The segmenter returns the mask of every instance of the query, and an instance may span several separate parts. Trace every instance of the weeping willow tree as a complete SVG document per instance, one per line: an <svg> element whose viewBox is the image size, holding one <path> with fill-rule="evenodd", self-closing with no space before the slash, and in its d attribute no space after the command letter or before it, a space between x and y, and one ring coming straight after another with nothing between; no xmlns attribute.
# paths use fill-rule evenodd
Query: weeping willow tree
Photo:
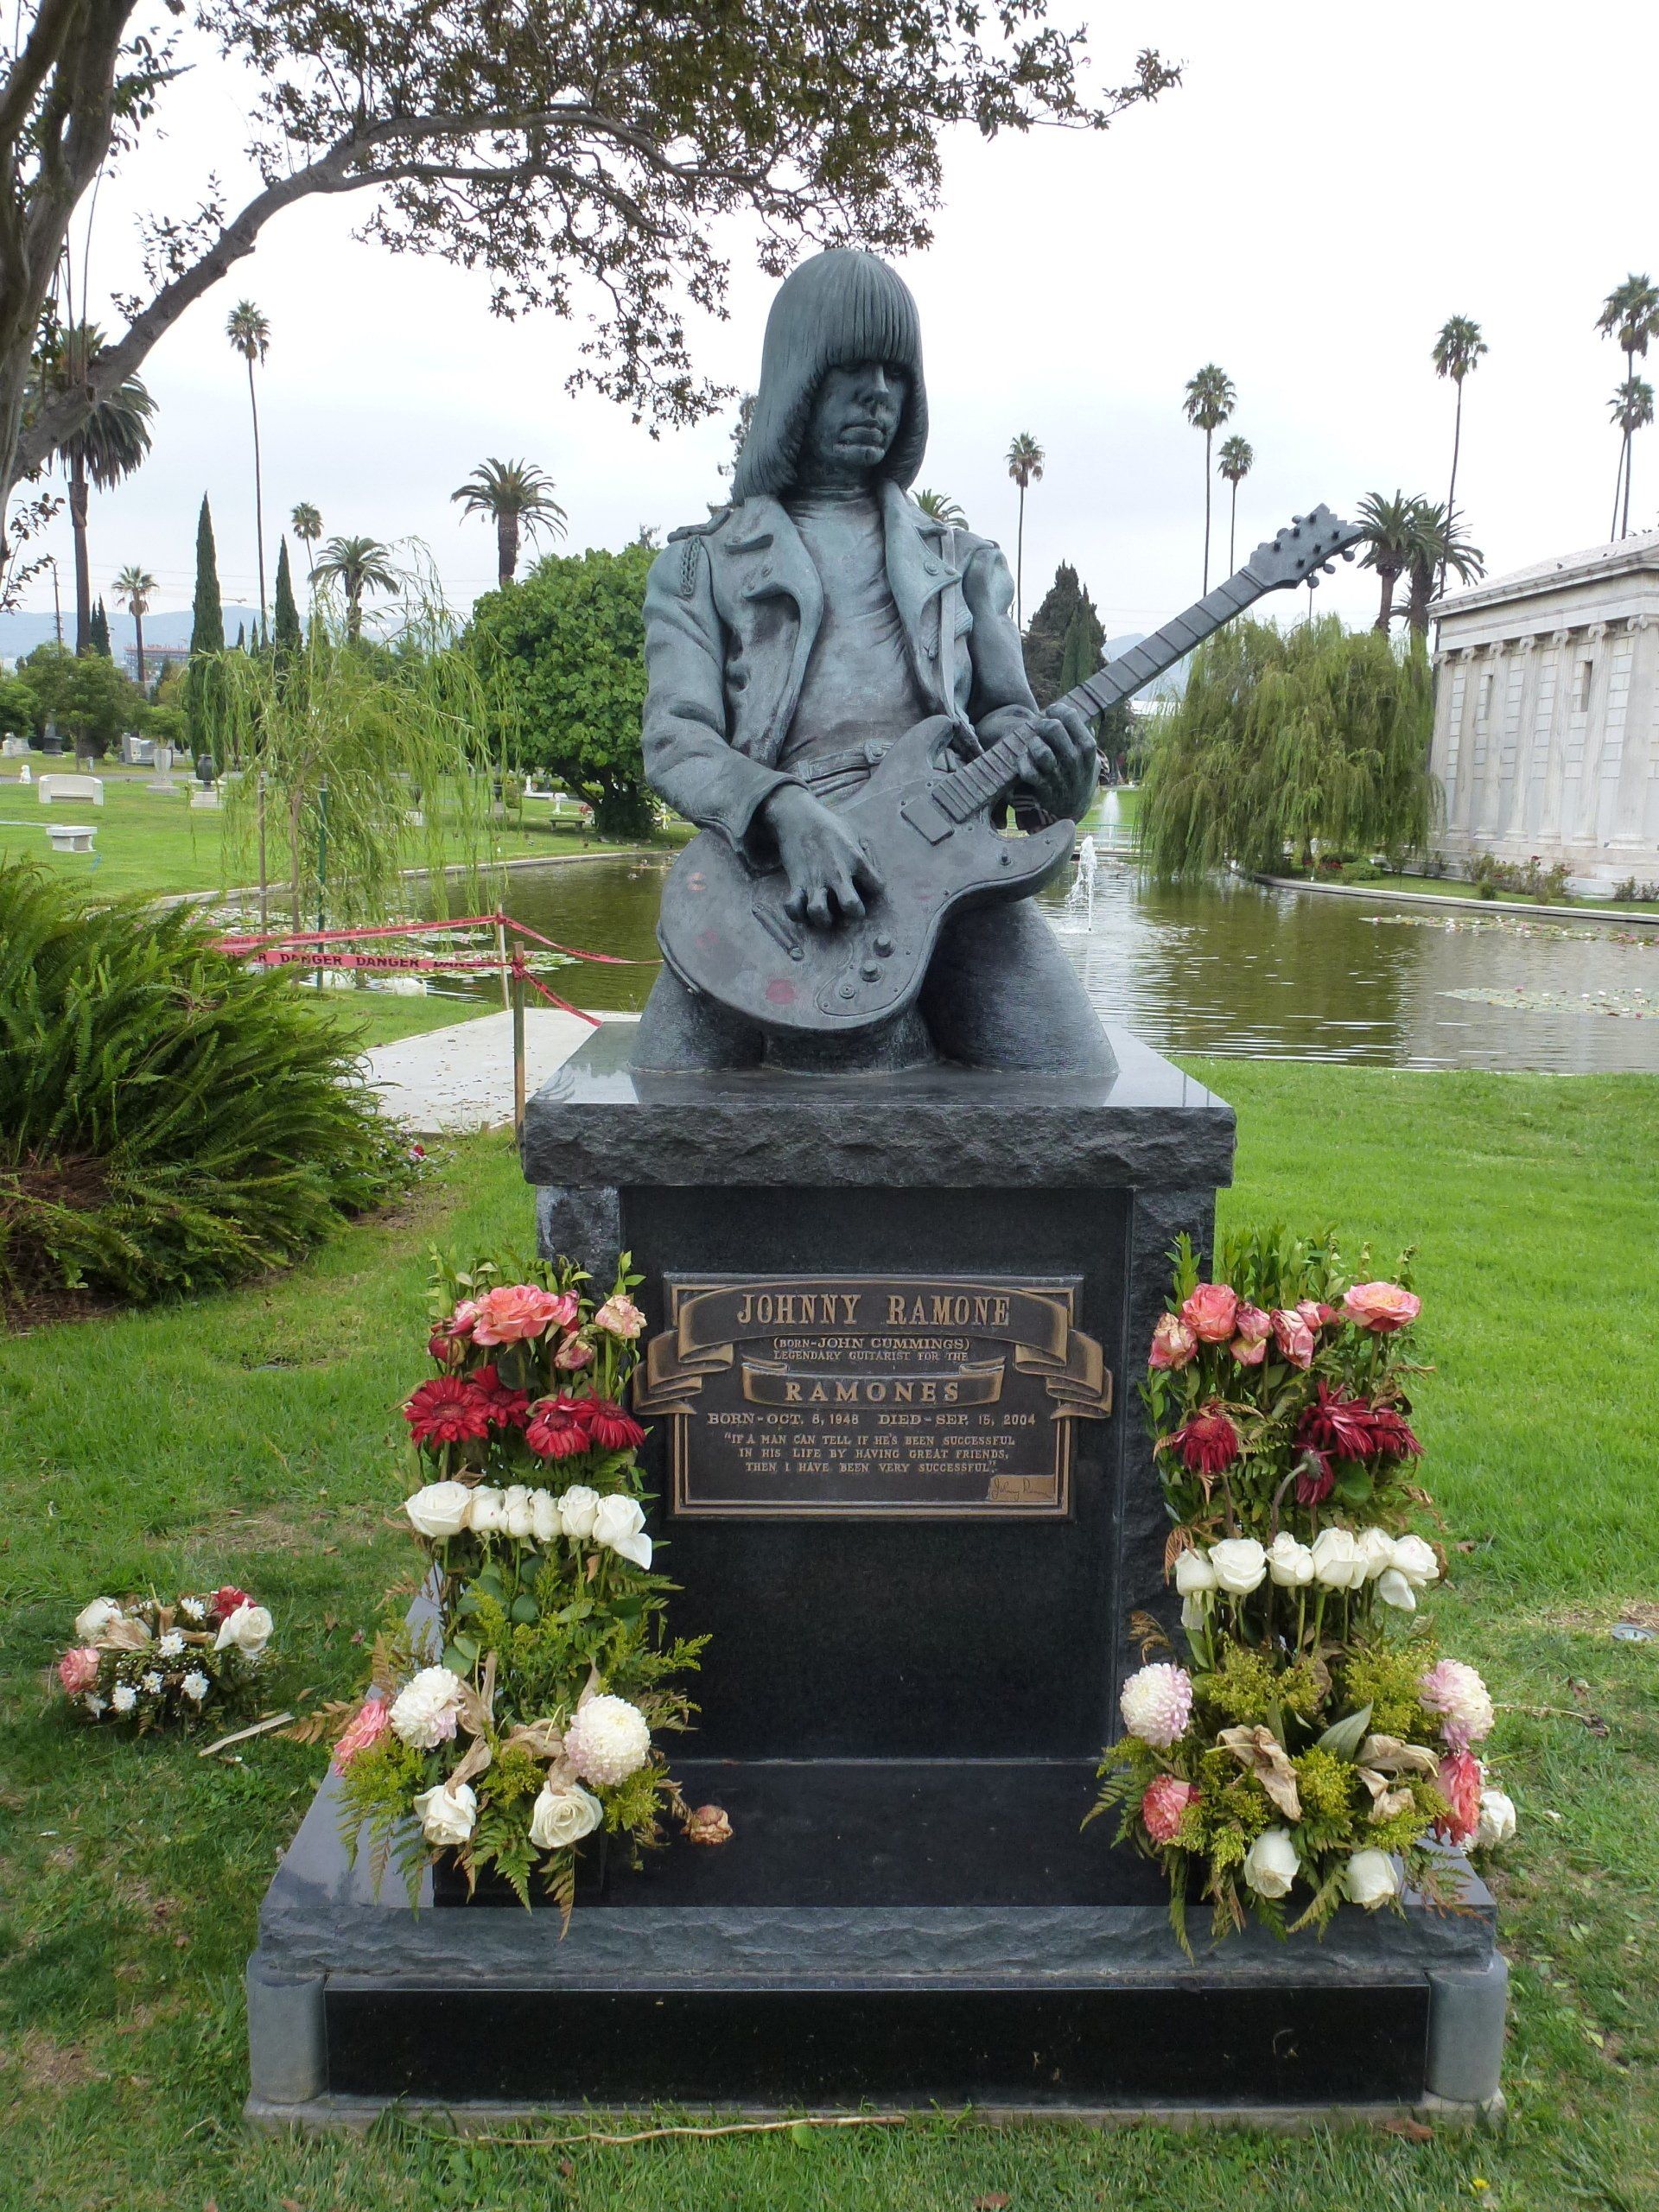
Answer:
<svg viewBox="0 0 1659 2212"><path fill-rule="evenodd" d="M320 589L302 645L274 653L222 655L215 690L219 749L240 772L225 785L226 876L245 883L257 871L264 906L267 883L285 884L295 928L323 916L330 925L382 920L406 906L402 871L425 868L440 914L455 888L473 912L486 897L494 804L510 743L514 707L507 684L457 642L458 626L423 572L410 577L401 630L391 644L350 638L346 608Z"/></svg>
<svg viewBox="0 0 1659 2212"><path fill-rule="evenodd" d="M1348 632L1333 616L1283 632L1271 624L1237 620L1195 653L1185 698L1155 741L1143 785L1140 817L1142 865L1162 879L1197 876L1230 864L1248 871L1273 872L1290 855L1305 864L1316 843L1322 851L1396 854L1425 842L1433 821L1438 791L1427 766L1432 721L1432 675L1421 647L1397 646L1376 632Z"/></svg>

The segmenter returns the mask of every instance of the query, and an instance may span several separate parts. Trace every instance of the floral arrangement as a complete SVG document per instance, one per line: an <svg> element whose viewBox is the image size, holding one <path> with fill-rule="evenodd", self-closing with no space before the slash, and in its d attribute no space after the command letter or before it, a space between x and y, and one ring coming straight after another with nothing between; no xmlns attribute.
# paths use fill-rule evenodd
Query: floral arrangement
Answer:
<svg viewBox="0 0 1659 2212"><path fill-rule="evenodd" d="M130 1725L141 1733L161 1726L192 1724L211 1709L223 1712L249 1704L269 1663L273 1618L245 1591L228 1584L211 1592L181 1594L168 1605L155 1598L95 1598L79 1613L73 1625L74 1642L55 1662L56 1681L74 1711L97 1723Z"/></svg>
<svg viewBox="0 0 1659 2212"><path fill-rule="evenodd" d="M595 1305L569 1264L477 1262L461 1274L438 1264L428 1351L437 1372L414 1389L404 1408L416 1473L404 1516L428 1564L436 1630L395 1625L377 1640L366 1695L323 1711L296 1733L334 1737L333 1770L341 1781L341 1823L353 1845L366 1822L377 1882L393 1857L415 1891L423 1864L451 1853L471 1891L491 1869L528 1905L533 1876L569 1916L581 1847L601 1831L637 1850L661 1841L661 1815L676 1815L695 1840L724 1840L719 1808L686 1808L657 1738L686 1726L694 1709L674 1679L696 1665L702 1639L669 1641L664 1618L670 1583L652 1569L636 1453L645 1435L623 1403L644 1325L625 1259L611 1294Z"/></svg>
<svg viewBox="0 0 1659 2212"><path fill-rule="evenodd" d="M1494 1723L1492 1701L1475 1669L1440 1653L1418 1600L1442 1575L1445 1553L1409 1525L1433 1502L1415 1478L1421 1446L1410 1424L1414 1325L1421 1311L1402 1259L1398 1281L1347 1280L1332 1241L1294 1242L1276 1230L1229 1239L1216 1281L1202 1281L1187 1240L1178 1243L1173 1299L1154 1328L1143 1393L1173 1529L1166 1560L1179 1597L1189 1664L1149 1656L1168 1640L1142 1616L1144 1664L1121 1691L1125 1735L1104 1757L1099 1804L1119 1811L1118 1836L1163 1862L1177 1934L1185 1944L1185 1898L1197 1872L1219 1937L1252 1914L1282 1934L1300 1884L1306 1896L1291 1927L1323 1926L1343 1903L1399 1908L1406 1888L1442 1907L1455 1901L1453 1872L1435 1845L1493 1846L1514 1834L1515 1806L1489 1779L1478 1751Z"/></svg>

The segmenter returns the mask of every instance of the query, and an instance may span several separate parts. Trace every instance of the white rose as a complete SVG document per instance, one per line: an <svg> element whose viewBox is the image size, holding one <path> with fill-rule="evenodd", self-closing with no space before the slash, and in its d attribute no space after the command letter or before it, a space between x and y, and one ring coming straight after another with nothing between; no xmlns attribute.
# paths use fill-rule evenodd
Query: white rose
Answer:
<svg viewBox="0 0 1659 2212"><path fill-rule="evenodd" d="M1496 1787L1486 1787L1481 1792L1478 1823L1474 1841L1478 1847L1491 1847L1506 1843L1515 1835L1517 1823L1516 1809L1512 1800L1504 1791Z"/></svg>
<svg viewBox="0 0 1659 2212"><path fill-rule="evenodd" d="M251 1659L262 1654L272 1634L274 1624L269 1610L246 1601L239 1605L221 1623L214 1647L219 1651L233 1646Z"/></svg>
<svg viewBox="0 0 1659 2212"><path fill-rule="evenodd" d="M416 1533L431 1541L442 1541L459 1534L467 1527L469 1508L473 1493L466 1484L452 1480L427 1485L405 1501L405 1511Z"/></svg>
<svg viewBox="0 0 1659 2212"><path fill-rule="evenodd" d="M645 1514L636 1500L623 1495L612 1495L602 1498L595 1514L592 1533L595 1541L608 1548L642 1569L649 1569L652 1555L652 1541L643 1534Z"/></svg>
<svg viewBox="0 0 1659 2212"><path fill-rule="evenodd" d="M454 1735L454 1717L465 1688L461 1679L448 1668L434 1665L416 1673L392 1703L390 1725L401 1739L416 1748L429 1751Z"/></svg>
<svg viewBox="0 0 1659 2212"><path fill-rule="evenodd" d="M531 1490L525 1485L512 1485L505 1491L503 1508L505 1533L512 1539L522 1541L531 1537L533 1527L533 1511Z"/></svg>
<svg viewBox="0 0 1659 2212"><path fill-rule="evenodd" d="M625 1781L647 1762L651 1741L649 1726L638 1708L621 1698L601 1694L582 1703L563 1735L564 1758L582 1778L596 1784L613 1786Z"/></svg>
<svg viewBox="0 0 1659 2212"><path fill-rule="evenodd" d="M569 1847L598 1828L604 1816L601 1802L566 1772L550 1771L533 1807L530 1827L530 1839L539 1849L550 1850Z"/></svg>
<svg viewBox="0 0 1659 2212"><path fill-rule="evenodd" d="M99 1597L88 1604L77 1617L74 1624L75 1641L83 1645L94 1643L104 1632L112 1620L120 1618L122 1610L118 1602L106 1597Z"/></svg>
<svg viewBox="0 0 1659 2212"><path fill-rule="evenodd" d="M1214 1598L1209 1593L1195 1592L1182 1599L1180 1620L1183 1629L1190 1632L1201 1631L1206 1625Z"/></svg>
<svg viewBox="0 0 1659 2212"><path fill-rule="evenodd" d="M186 1694L199 1704L205 1699L211 1686L209 1678L198 1669L184 1675L181 1686Z"/></svg>
<svg viewBox="0 0 1659 2212"><path fill-rule="evenodd" d="M505 1503L502 1490L482 1485L471 1491L467 1523L474 1532L481 1535L501 1533L505 1527Z"/></svg>
<svg viewBox="0 0 1659 2212"><path fill-rule="evenodd" d="M1382 1602L1394 1608L1409 1612L1416 1611L1416 1596L1413 1586L1403 1573L1391 1566L1379 1576L1376 1585L1376 1595Z"/></svg>
<svg viewBox="0 0 1659 2212"><path fill-rule="evenodd" d="M1395 1541L1388 1532L1376 1526L1363 1530L1357 1539L1357 1550L1363 1566L1365 1579L1374 1580L1394 1565Z"/></svg>
<svg viewBox="0 0 1659 2212"><path fill-rule="evenodd" d="M1378 1849L1364 1849L1351 1855L1341 1877L1342 1891L1350 1902L1372 1911L1399 1894L1400 1880L1395 1864L1389 1855Z"/></svg>
<svg viewBox="0 0 1659 2212"><path fill-rule="evenodd" d="M1345 1590L1359 1587L1366 1579L1366 1567L1351 1530L1330 1527L1321 1531L1311 1548L1314 1580L1327 1589Z"/></svg>
<svg viewBox="0 0 1659 2212"><path fill-rule="evenodd" d="M1177 1591L1185 1597L1216 1590L1217 1584L1217 1573L1206 1554L1197 1547L1191 1547L1179 1554L1175 1563L1174 1576Z"/></svg>
<svg viewBox="0 0 1659 2212"><path fill-rule="evenodd" d="M1219 1588L1231 1596L1244 1596L1255 1591L1267 1577L1267 1554L1258 1541L1248 1538L1231 1538L1211 1546L1208 1556Z"/></svg>
<svg viewBox="0 0 1659 2212"><path fill-rule="evenodd" d="M469 1840L475 1826L477 1804L475 1794L470 1786L463 1783L452 1789L443 1783L416 1795L412 1802L427 1841L438 1846L460 1846Z"/></svg>
<svg viewBox="0 0 1659 2212"><path fill-rule="evenodd" d="M1300 1863L1296 1847L1288 1830L1275 1827L1257 1836L1244 1860L1243 1870L1246 1884L1256 1893L1267 1898L1280 1898L1288 1894L1299 1872Z"/></svg>
<svg viewBox="0 0 1659 2212"><path fill-rule="evenodd" d="M1275 1586L1287 1588L1303 1588L1313 1581L1314 1574L1313 1554L1310 1548L1298 1540L1287 1530L1281 1530L1267 1554L1268 1572Z"/></svg>
<svg viewBox="0 0 1659 2212"><path fill-rule="evenodd" d="M563 1532L557 1497L547 1490L539 1488L531 1492L531 1535L538 1545L549 1545Z"/></svg>
<svg viewBox="0 0 1659 2212"><path fill-rule="evenodd" d="M1439 1560L1431 1545L1414 1533L1395 1540L1390 1566L1415 1590L1421 1590L1438 1580L1440 1573Z"/></svg>
<svg viewBox="0 0 1659 2212"><path fill-rule="evenodd" d="M132 1710L137 1701L137 1693L130 1683L119 1682L112 1689L111 1702L115 1711L120 1713L126 1713Z"/></svg>
<svg viewBox="0 0 1659 2212"><path fill-rule="evenodd" d="M165 1632L160 1639L158 1649L161 1656L171 1658L181 1655L186 1648L183 1634L175 1629Z"/></svg>
<svg viewBox="0 0 1659 2212"><path fill-rule="evenodd" d="M557 1501L563 1535L578 1541L593 1536L595 1518L601 1502L598 1493L588 1486L579 1484L566 1488Z"/></svg>

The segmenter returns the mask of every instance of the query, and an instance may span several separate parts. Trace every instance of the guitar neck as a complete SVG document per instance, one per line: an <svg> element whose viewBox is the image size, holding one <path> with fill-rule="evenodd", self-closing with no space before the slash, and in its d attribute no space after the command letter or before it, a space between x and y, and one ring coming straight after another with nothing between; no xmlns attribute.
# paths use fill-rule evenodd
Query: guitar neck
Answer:
<svg viewBox="0 0 1659 2212"><path fill-rule="evenodd" d="M1248 569L1241 569L1167 624L1067 693L1061 702L1093 715L1115 706L1175 664L1198 645L1275 586L1262 583Z"/></svg>

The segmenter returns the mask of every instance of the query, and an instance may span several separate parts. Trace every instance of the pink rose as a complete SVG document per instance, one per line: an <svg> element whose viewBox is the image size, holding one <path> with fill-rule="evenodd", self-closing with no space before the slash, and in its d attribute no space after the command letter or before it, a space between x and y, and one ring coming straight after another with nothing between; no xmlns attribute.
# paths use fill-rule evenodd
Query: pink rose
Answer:
<svg viewBox="0 0 1659 2212"><path fill-rule="evenodd" d="M1318 1300L1305 1300L1298 1302L1296 1311L1312 1332L1317 1334L1319 1331L1337 1322L1341 1318L1332 1307Z"/></svg>
<svg viewBox="0 0 1659 2212"><path fill-rule="evenodd" d="M1278 1309L1271 1314L1272 1331L1281 1355L1291 1364L1305 1371L1310 1368L1315 1350L1314 1330L1300 1310Z"/></svg>
<svg viewBox="0 0 1659 2212"><path fill-rule="evenodd" d="M1408 1325L1419 1316L1421 1300L1399 1286L1381 1281L1351 1287L1343 1296L1344 1316L1358 1326L1376 1333L1393 1332Z"/></svg>
<svg viewBox="0 0 1659 2212"><path fill-rule="evenodd" d="M472 1336L477 1344L488 1345L526 1340L544 1334L550 1327L568 1328L576 1317L578 1303L572 1294L556 1295L531 1284L494 1287L478 1300Z"/></svg>
<svg viewBox="0 0 1659 2212"><path fill-rule="evenodd" d="M618 1294L607 1300L594 1314L593 1325L615 1337L630 1341L639 1337L645 1326L645 1316L626 1296Z"/></svg>
<svg viewBox="0 0 1659 2212"><path fill-rule="evenodd" d="M1154 1370L1179 1370L1185 1367L1195 1357L1198 1348L1198 1339L1192 1330L1178 1315L1166 1312L1160 1316L1155 1326L1148 1357L1148 1366Z"/></svg>
<svg viewBox="0 0 1659 2212"><path fill-rule="evenodd" d="M1232 1357L1242 1365L1254 1367L1262 1365L1266 1354L1267 1344L1271 1333L1271 1320L1268 1313L1248 1302L1239 1301L1235 1316L1235 1335L1230 1347Z"/></svg>
<svg viewBox="0 0 1659 2212"><path fill-rule="evenodd" d="M1234 1333L1239 1302L1236 1293L1225 1284L1201 1284L1184 1302L1179 1310L1179 1317L1201 1341L1217 1344L1227 1341Z"/></svg>
<svg viewBox="0 0 1659 2212"><path fill-rule="evenodd" d="M333 1772L342 1776L355 1756L375 1745L391 1726L390 1706L379 1698L369 1698L353 1717L336 1743L331 1763Z"/></svg>
<svg viewBox="0 0 1659 2212"><path fill-rule="evenodd" d="M1196 1785L1178 1777L1160 1774L1148 1786L1141 1801L1141 1814L1142 1823L1153 1842L1161 1846L1173 1842L1185 1814L1202 1796Z"/></svg>
<svg viewBox="0 0 1659 2212"><path fill-rule="evenodd" d="M595 1356L593 1345L578 1334L574 1334L564 1338L554 1357L554 1367L565 1372L577 1372L592 1363Z"/></svg>
<svg viewBox="0 0 1659 2212"><path fill-rule="evenodd" d="M92 1647L79 1647L67 1649L57 1662L57 1673L63 1689L72 1698L92 1688L97 1681L100 1663L100 1653Z"/></svg>

